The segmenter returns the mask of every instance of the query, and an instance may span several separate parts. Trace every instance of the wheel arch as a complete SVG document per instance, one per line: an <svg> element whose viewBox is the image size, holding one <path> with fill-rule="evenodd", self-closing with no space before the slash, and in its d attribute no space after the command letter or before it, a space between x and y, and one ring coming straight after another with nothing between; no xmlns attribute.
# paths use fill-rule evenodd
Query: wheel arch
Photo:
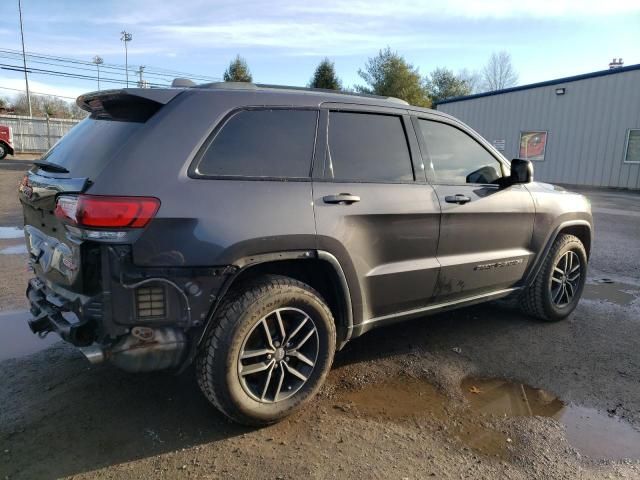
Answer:
<svg viewBox="0 0 640 480"><path fill-rule="evenodd" d="M583 243L587 255L587 259L589 258L592 244L592 225L586 220L568 220L561 223L555 227L547 239L544 247L536 259L526 278L525 285L530 285L537 275L546 257L557 237L561 234L570 234L576 236Z"/></svg>
<svg viewBox="0 0 640 480"><path fill-rule="evenodd" d="M7 151L8 154L10 155L14 155L14 150L12 146L6 142L2 140L0 140L0 144L2 144Z"/></svg>
<svg viewBox="0 0 640 480"><path fill-rule="evenodd" d="M229 292L256 277L268 274L278 274L293 278L307 284L319 292L328 305L334 317L337 335L337 350L341 349L351 337L353 330L353 310L350 290L345 274L338 260L331 253L320 250L312 250L302 251L298 250L255 255L238 259L234 264L238 268L234 275L230 277L226 284L209 316L205 330L208 330L216 311L222 300Z"/></svg>

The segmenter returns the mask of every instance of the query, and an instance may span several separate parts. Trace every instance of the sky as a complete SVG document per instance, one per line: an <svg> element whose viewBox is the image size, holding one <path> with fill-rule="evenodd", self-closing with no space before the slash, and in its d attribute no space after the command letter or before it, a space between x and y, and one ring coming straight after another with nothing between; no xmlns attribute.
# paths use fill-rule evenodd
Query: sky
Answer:
<svg viewBox="0 0 640 480"><path fill-rule="evenodd" d="M124 64L124 50L119 33L124 29L134 34L129 46L129 65L169 69L220 78L230 60L238 53L247 60L255 82L304 86L309 80L317 63L326 56L335 62L336 72L346 86L362 84L357 72L369 58L387 46L401 54L424 75L437 68L480 70L492 52L504 50L510 53L521 84L529 83L605 69L613 57L622 57L626 65L640 64L640 1L606 0L527 0L439 1L397 0L389 1L337 0L309 1L303 0L237 1L225 0L56 0L22 0L25 45L28 52L87 60L99 54L106 63ZM97 88L95 81L67 79L35 74L30 75L31 91L74 97ZM3 0L0 18L0 49L21 49L17 0ZM23 73L0 69L0 87L24 89ZM0 96L10 96L14 91L0 89ZM0 64L13 62L0 57Z"/></svg>

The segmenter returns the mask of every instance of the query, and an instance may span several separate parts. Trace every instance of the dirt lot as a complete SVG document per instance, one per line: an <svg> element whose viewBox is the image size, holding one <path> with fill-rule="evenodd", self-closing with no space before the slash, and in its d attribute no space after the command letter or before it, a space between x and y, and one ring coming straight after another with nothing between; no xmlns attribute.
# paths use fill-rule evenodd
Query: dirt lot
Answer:
<svg viewBox="0 0 640 480"><path fill-rule="evenodd" d="M256 430L231 425L203 399L190 371L178 377L165 374L129 375L108 366L91 366L79 353L61 343L38 343L26 331L26 313L9 311L24 308L22 296L26 276L22 254L0 254L0 350L0 478L282 478L603 478L640 478L640 354L637 349L640 327L640 195L612 191L589 191L595 214L597 232L586 293L576 312L566 321L552 325L535 322L504 306L489 305L452 312L374 331L348 345L338 356L322 395L300 413L272 427ZM1 227L20 224L14 190L21 172L0 170ZM0 250L18 245L22 239L1 239Z"/></svg>

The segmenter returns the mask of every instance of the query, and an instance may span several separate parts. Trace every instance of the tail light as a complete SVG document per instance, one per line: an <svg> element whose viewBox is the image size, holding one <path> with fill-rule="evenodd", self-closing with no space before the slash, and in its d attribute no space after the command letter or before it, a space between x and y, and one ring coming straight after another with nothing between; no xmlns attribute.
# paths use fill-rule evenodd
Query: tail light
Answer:
<svg viewBox="0 0 640 480"><path fill-rule="evenodd" d="M55 215L64 221L80 227L99 228L144 228L157 212L160 206L160 200L153 197L73 195L60 195L57 200Z"/></svg>

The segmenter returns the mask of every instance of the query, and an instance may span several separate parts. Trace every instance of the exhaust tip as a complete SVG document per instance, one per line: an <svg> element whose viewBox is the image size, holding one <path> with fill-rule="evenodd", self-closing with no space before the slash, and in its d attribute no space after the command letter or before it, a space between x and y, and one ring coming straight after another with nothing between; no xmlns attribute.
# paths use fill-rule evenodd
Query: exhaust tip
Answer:
<svg viewBox="0 0 640 480"><path fill-rule="evenodd" d="M98 344L93 344L85 347L79 347L80 352L84 355L91 364L99 364L103 362L105 358L104 350Z"/></svg>

